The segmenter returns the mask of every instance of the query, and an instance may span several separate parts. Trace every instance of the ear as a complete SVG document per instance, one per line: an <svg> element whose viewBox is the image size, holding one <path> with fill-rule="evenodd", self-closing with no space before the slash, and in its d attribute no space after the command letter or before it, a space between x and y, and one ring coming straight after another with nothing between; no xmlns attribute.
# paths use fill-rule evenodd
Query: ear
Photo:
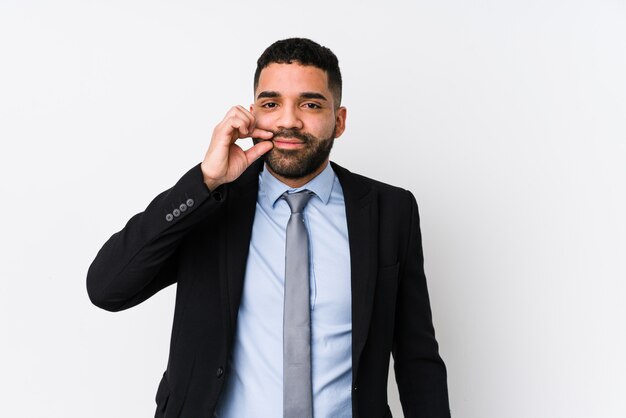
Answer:
<svg viewBox="0 0 626 418"><path fill-rule="evenodd" d="M255 110L254 104L250 104L250 109L249 107L250 113L252 113L254 116L254 108Z"/></svg>
<svg viewBox="0 0 626 418"><path fill-rule="evenodd" d="M343 133L345 129L346 124L347 110L345 107L342 106L337 109L335 113L336 122L335 130L334 134L335 138L339 138Z"/></svg>

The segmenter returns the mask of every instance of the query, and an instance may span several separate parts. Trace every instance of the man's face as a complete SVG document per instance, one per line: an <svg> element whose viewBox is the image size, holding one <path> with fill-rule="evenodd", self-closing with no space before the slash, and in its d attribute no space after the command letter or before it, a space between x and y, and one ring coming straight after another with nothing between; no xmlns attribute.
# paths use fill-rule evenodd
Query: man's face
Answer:
<svg viewBox="0 0 626 418"><path fill-rule="evenodd" d="M346 109L342 107L336 109L333 96L328 86L327 73L317 67L300 65L296 63L286 64L272 63L261 71L255 95L255 102L250 108L256 119L256 127L274 132L273 140L274 148L265 155L265 161L272 172L288 179L312 178L326 167L334 139L342 134L345 128Z"/></svg>

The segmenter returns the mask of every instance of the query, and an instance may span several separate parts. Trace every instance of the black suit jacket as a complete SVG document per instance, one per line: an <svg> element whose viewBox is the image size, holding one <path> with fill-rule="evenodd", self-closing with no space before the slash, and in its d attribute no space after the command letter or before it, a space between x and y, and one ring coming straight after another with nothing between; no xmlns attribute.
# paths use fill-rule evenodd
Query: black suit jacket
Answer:
<svg viewBox="0 0 626 418"><path fill-rule="evenodd" d="M118 311L137 305L171 283L177 283L176 301L168 364L157 392L157 417L211 417L228 373L227 367L232 347L255 209L261 161L257 161L235 181L211 191L204 184L200 167L196 166L181 178L175 186L156 197L143 212L133 217L121 231L113 235L102 248L89 269L86 285L92 302L103 309ZM405 417L449 417L446 371L435 339L424 271L417 204L411 193L352 173L333 163L333 168L342 186L345 200L351 262L352 309L353 415L357 417L382 417L391 416L387 402L387 382L390 352L394 355L396 378Z"/></svg>

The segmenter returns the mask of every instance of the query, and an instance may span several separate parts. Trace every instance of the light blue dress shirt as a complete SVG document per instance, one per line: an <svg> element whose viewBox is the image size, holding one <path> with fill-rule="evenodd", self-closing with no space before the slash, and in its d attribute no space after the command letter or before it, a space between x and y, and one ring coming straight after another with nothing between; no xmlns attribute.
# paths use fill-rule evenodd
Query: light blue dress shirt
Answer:
<svg viewBox="0 0 626 418"><path fill-rule="evenodd" d="M279 181L265 169L259 175L259 187L254 222L233 350L226 383L216 411L216 416L231 418L254 417L282 417L283 394L282 367L283 337L283 304L285 257L285 233L290 211L286 201L280 198L285 191L292 192L307 189L315 193L306 206L303 214L309 235L311 268L310 273L313 408L315 417L351 417L352 350L351 285L349 244L343 190L330 165L303 187L293 189Z"/></svg>

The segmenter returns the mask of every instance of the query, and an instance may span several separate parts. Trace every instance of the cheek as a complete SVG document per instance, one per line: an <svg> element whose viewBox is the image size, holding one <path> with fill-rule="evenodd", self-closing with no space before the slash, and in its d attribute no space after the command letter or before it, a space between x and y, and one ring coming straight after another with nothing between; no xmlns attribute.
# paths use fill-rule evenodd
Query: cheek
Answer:
<svg viewBox="0 0 626 418"><path fill-rule="evenodd" d="M314 125L311 126L311 130L314 131L316 136L321 139L325 139L334 136L335 126L334 120L326 120L320 121Z"/></svg>
<svg viewBox="0 0 626 418"><path fill-rule="evenodd" d="M305 130L310 133L314 133L316 135L324 133L328 130L328 122L326 118L320 117L316 117L313 115L305 115L300 118Z"/></svg>

